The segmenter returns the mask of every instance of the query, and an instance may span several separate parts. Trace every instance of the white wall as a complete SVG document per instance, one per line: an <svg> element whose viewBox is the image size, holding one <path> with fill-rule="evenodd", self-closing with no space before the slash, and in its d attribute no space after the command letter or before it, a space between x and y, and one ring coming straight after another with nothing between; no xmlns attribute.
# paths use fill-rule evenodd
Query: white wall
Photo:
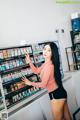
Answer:
<svg viewBox="0 0 80 120"><path fill-rule="evenodd" d="M66 58L64 50L65 48L66 47L71 45L70 36L69 31L71 27L70 26L70 17L71 13L76 12L80 12L80 4L56 4L55 0L0 0L0 47L4 47L9 46L19 45L19 44L21 40L25 40L28 42L26 43L31 43L46 40L54 40L58 39L60 41L62 56L62 58ZM63 67L65 72L67 69L66 63L67 61L64 63L65 59L63 59ZM65 32L64 34L62 33L60 33L62 28L64 28ZM57 34L55 33L55 29L59 29L59 33Z"/></svg>

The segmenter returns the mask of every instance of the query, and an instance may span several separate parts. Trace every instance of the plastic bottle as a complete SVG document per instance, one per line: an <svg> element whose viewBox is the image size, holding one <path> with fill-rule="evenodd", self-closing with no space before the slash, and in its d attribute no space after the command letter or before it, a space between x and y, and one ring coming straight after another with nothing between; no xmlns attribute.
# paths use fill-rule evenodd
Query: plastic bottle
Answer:
<svg viewBox="0 0 80 120"><path fill-rule="evenodd" d="M3 57L4 59L8 57L7 50L3 50Z"/></svg>
<svg viewBox="0 0 80 120"><path fill-rule="evenodd" d="M11 56L11 54L10 50L11 49L7 50L8 58L12 57Z"/></svg>
<svg viewBox="0 0 80 120"><path fill-rule="evenodd" d="M4 52L0 51L0 59L3 59L3 53Z"/></svg>
<svg viewBox="0 0 80 120"><path fill-rule="evenodd" d="M11 54L11 57L14 57L15 56L14 49L12 49L10 50Z"/></svg>

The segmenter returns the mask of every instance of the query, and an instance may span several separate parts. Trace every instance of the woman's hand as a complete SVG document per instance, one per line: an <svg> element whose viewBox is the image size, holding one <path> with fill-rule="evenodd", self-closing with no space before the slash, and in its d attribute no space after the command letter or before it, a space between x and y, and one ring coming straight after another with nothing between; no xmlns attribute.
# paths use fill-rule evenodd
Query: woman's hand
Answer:
<svg viewBox="0 0 80 120"><path fill-rule="evenodd" d="M30 63L31 61L30 57L28 53L26 53L26 63Z"/></svg>
<svg viewBox="0 0 80 120"><path fill-rule="evenodd" d="M31 85L31 81L30 81L24 76L23 75L22 80L23 82L28 85Z"/></svg>

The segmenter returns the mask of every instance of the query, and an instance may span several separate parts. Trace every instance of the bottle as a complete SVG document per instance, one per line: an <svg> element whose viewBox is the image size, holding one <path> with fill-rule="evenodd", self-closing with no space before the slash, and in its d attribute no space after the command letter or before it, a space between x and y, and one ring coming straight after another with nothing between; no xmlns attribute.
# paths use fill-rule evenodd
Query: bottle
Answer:
<svg viewBox="0 0 80 120"><path fill-rule="evenodd" d="M23 48L19 49L21 50L21 55L25 54L24 53L24 52Z"/></svg>
<svg viewBox="0 0 80 120"><path fill-rule="evenodd" d="M24 98L23 97L22 93L19 93L20 99Z"/></svg>
<svg viewBox="0 0 80 120"><path fill-rule="evenodd" d="M9 100L7 99L4 101L6 102L6 106L9 106L10 104Z"/></svg>
<svg viewBox="0 0 80 120"><path fill-rule="evenodd" d="M34 88L34 92L35 94L37 90L36 87L32 87Z"/></svg>
<svg viewBox="0 0 80 120"><path fill-rule="evenodd" d="M8 74L7 77L8 75L8 81L11 81L12 79L12 74Z"/></svg>
<svg viewBox="0 0 80 120"><path fill-rule="evenodd" d="M14 57L15 56L14 49L12 49L10 50L11 54L11 57Z"/></svg>
<svg viewBox="0 0 80 120"><path fill-rule="evenodd" d="M13 62L11 61L9 61L9 69L11 69L15 66L13 66Z"/></svg>
<svg viewBox="0 0 80 120"><path fill-rule="evenodd" d="M22 94L23 97L26 97L25 91L23 91Z"/></svg>
<svg viewBox="0 0 80 120"><path fill-rule="evenodd" d="M26 96L30 96L29 90L30 89L26 90Z"/></svg>
<svg viewBox="0 0 80 120"><path fill-rule="evenodd" d="M23 65L22 60L20 58L18 61L19 66Z"/></svg>
<svg viewBox="0 0 80 120"><path fill-rule="evenodd" d="M26 48L23 48L24 54L26 54Z"/></svg>
<svg viewBox="0 0 80 120"><path fill-rule="evenodd" d="M4 52L0 51L0 59L3 59L3 53Z"/></svg>
<svg viewBox="0 0 80 120"><path fill-rule="evenodd" d="M17 83L14 84L14 89L15 91L19 89Z"/></svg>
<svg viewBox="0 0 80 120"><path fill-rule="evenodd" d="M21 98L20 92L18 95L18 100L22 99Z"/></svg>
<svg viewBox="0 0 80 120"><path fill-rule="evenodd" d="M16 60L14 60L12 61L13 65L13 68L16 68L17 67Z"/></svg>
<svg viewBox="0 0 80 120"><path fill-rule="evenodd" d="M33 94L31 93L31 89L28 89L29 95Z"/></svg>
<svg viewBox="0 0 80 120"><path fill-rule="evenodd" d="M9 63L7 62L5 62L6 67L7 71L10 67L9 68Z"/></svg>
<svg viewBox="0 0 80 120"><path fill-rule="evenodd" d="M14 73L12 73L10 74L11 80L15 80Z"/></svg>
<svg viewBox="0 0 80 120"><path fill-rule="evenodd" d="M14 51L14 56L18 56L18 48L15 48Z"/></svg>
<svg viewBox="0 0 80 120"><path fill-rule="evenodd" d="M2 70L2 66L0 64L0 73Z"/></svg>
<svg viewBox="0 0 80 120"><path fill-rule="evenodd" d="M16 67L20 66L19 65L18 60L15 60L16 65L15 63Z"/></svg>
<svg viewBox="0 0 80 120"><path fill-rule="evenodd" d="M1 65L2 72L3 71L7 70L6 69L6 66L5 63Z"/></svg>
<svg viewBox="0 0 80 120"><path fill-rule="evenodd" d="M28 47L28 51L30 52L27 53L32 53L31 47Z"/></svg>
<svg viewBox="0 0 80 120"><path fill-rule="evenodd" d="M29 90L31 90L31 94L34 94L34 88L33 87Z"/></svg>
<svg viewBox="0 0 80 120"><path fill-rule="evenodd" d="M8 57L7 50L3 50L3 57L4 59Z"/></svg>
<svg viewBox="0 0 80 120"><path fill-rule="evenodd" d="M16 101L15 96L12 97L13 103L17 102Z"/></svg>
<svg viewBox="0 0 80 120"><path fill-rule="evenodd" d="M11 56L11 54L10 49L8 50L7 51L8 58L12 57Z"/></svg>
<svg viewBox="0 0 80 120"><path fill-rule="evenodd" d="M16 101L18 101L19 100L19 96L17 94L16 96Z"/></svg>
<svg viewBox="0 0 80 120"><path fill-rule="evenodd" d="M17 50L19 57L21 54L20 48L19 47Z"/></svg>
<svg viewBox="0 0 80 120"><path fill-rule="evenodd" d="M25 49L26 53L25 54L29 51L26 50L29 48L26 47Z"/></svg>
<svg viewBox="0 0 80 120"><path fill-rule="evenodd" d="M13 85L9 86L11 87L11 91L14 91L14 86Z"/></svg>
<svg viewBox="0 0 80 120"><path fill-rule="evenodd" d="M27 51L28 54L29 52L29 48L28 46L26 51Z"/></svg>
<svg viewBox="0 0 80 120"><path fill-rule="evenodd" d="M17 75L17 78L20 78L21 76L21 72L19 70L16 75Z"/></svg>
<svg viewBox="0 0 80 120"><path fill-rule="evenodd" d="M21 47L20 49L19 47L20 55L22 55Z"/></svg>

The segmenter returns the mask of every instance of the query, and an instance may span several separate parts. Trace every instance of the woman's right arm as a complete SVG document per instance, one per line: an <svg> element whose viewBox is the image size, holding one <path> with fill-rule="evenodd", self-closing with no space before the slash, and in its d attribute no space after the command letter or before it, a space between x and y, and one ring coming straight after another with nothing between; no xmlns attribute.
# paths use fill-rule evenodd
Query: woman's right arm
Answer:
<svg viewBox="0 0 80 120"><path fill-rule="evenodd" d="M40 73L42 66L40 67L35 67L33 63L31 61L29 64L33 72L33 73L38 74Z"/></svg>
<svg viewBox="0 0 80 120"><path fill-rule="evenodd" d="M26 64L27 62L30 66L33 72L33 73L38 74L40 73L42 66L37 68L38 67L35 67L30 58L29 54L27 52L26 57Z"/></svg>

